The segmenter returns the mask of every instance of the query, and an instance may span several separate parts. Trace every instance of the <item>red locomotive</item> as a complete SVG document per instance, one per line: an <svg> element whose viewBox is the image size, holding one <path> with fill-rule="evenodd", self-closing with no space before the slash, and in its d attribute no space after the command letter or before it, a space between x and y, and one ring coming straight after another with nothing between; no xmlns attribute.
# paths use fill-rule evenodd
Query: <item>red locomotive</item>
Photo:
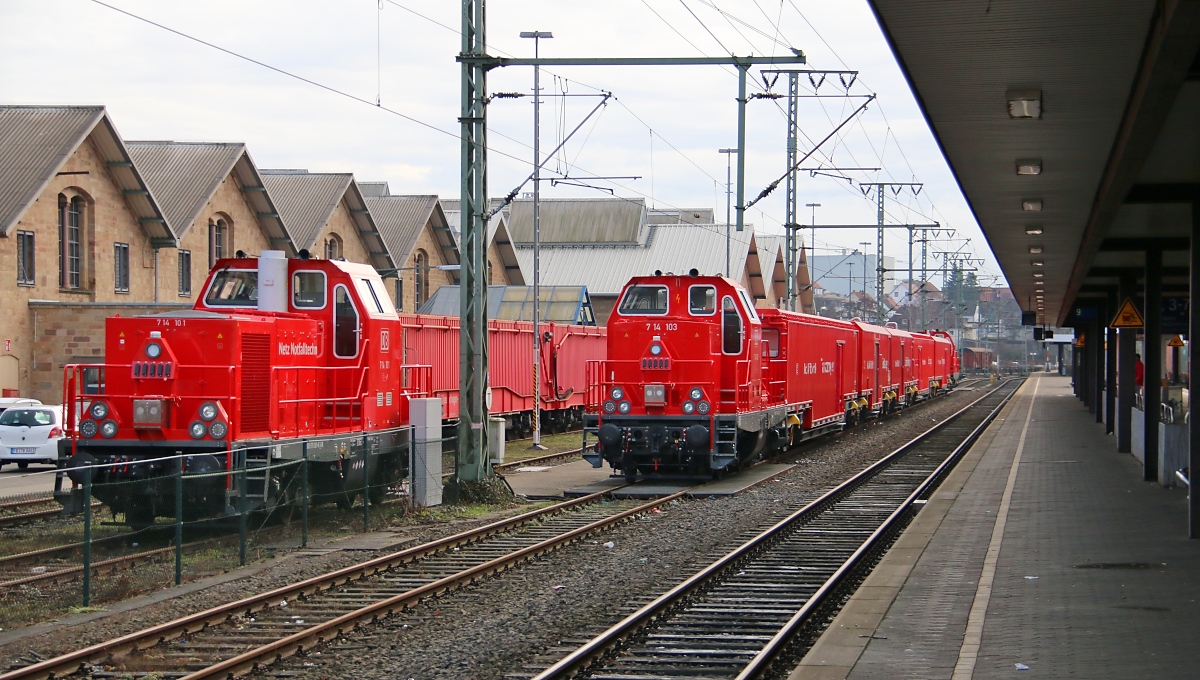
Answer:
<svg viewBox="0 0 1200 680"><path fill-rule="evenodd" d="M705 477L736 468L765 452L780 452L788 445L930 397L953 384L959 369L953 342L946 333L908 333L897 329L771 309L756 309L745 289L724 277L699 276L694 269L688 276L660 275L633 278L625 287L608 327L608 357L589 365L588 414L585 418L585 443L598 442L584 455L598 468L606 461L629 478L644 476Z"/></svg>
<svg viewBox="0 0 1200 680"><path fill-rule="evenodd" d="M176 513L175 474L182 459L188 479L182 503L186 517L214 516L232 511L235 497L252 509L294 504L301 496L291 477L299 467L286 465L307 457L309 496L347 506L365 486L379 496L408 472L409 399L441 395L446 419L457 419L458 320L396 314L377 271L367 265L338 261L284 258L282 252L265 251L260 257L218 260L192 310L107 320L105 364L66 366L64 381L66 438L60 456L72 481L82 482L81 466L94 464L95 496L136 525ZM583 409L583 362L604 356L604 330L543 324L546 369L542 375L543 412L572 414ZM494 392L505 395L499 412L517 424L529 418L522 412L532 408L532 323L491 321L489 363ZM64 504L76 504L79 494L56 493ZM233 475L191 476L239 470ZM566 414L553 422L573 420Z"/></svg>

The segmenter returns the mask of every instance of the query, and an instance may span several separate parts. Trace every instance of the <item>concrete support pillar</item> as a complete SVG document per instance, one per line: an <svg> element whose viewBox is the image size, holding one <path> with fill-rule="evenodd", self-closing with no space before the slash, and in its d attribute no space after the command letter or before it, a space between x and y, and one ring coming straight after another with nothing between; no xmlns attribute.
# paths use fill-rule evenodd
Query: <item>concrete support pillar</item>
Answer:
<svg viewBox="0 0 1200 680"><path fill-rule="evenodd" d="M1162 365L1163 361L1161 343L1162 271L1162 250L1150 249L1145 254L1144 319L1145 323L1144 368L1144 404L1145 414L1143 435L1145 444L1144 480L1158 482L1158 463Z"/></svg>
<svg viewBox="0 0 1200 680"><path fill-rule="evenodd" d="M1084 388L1084 402L1089 412L1094 414L1096 410L1095 371L1097 352L1097 339L1096 325L1093 321L1086 324L1083 373L1085 377Z"/></svg>
<svg viewBox="0 0 1200 680"><path fill-rule="evenodd" d="M1118 386L1117 421L1117 451L1123 453L1132 453L1132 411L1136 389L1134 374L1134 359L1136 344L1136 329L1127 329L1118 331L1117 382ZM1120 306L1128 299L1132 300L1135 294L1136 278L1132 273L1121 276L1118 295Z"/></svg>
<svg viewBox="0 0 1200 680"><path fill-rule="evenodd" d="M1189 346L1188 385L1190 391L1195 384L1191 379L1194 375L1196 340L1200 335L1200 304L1194 304L1200 294L1200 197L1191 204L1192 221L1189 272L1190 315L1188 336ZM1200 491L1194 488L1197 473L1200 469L1200 415L1196 411L1196 398L1193 391L1189 406L1190 415L1189 420L1189 479L1194 487L1189 490L1188 503L1189 529L1189 538L1200 538Z"/></svg>
<svg viewBox="0 0 1200 680"><path fill-rule="evenodd" d="M1115 314L1119 303L1114 292L1108 299L1107 311L1106 315L1101 317L1101 323L1105 325L1106 342L1105 365L1105 434L1113 434L1115 430L1116 414L1117 350L1118 343L1116 330L1106 326Z"/></svg>
<svg viewBox="0 0 1200 680"><path fill-rule="evenodd" d="M1094 351L1095 355L1094 388L1095 422L1103 425L1106 399L1105 395L1107 366L1107 354L1105 345L1108 308L1106 302L1099 305L1097 320L1094 327L1096 342Z"/></svg>

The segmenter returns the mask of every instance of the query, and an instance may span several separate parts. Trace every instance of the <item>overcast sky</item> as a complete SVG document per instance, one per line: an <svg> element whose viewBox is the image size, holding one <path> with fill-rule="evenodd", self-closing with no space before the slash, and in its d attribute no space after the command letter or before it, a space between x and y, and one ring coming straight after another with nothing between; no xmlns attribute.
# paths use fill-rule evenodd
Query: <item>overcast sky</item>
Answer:
<svg viewBox="0 0 1200 680"><path fill-rule="evenodd" d="M245 141L258 167L353 172L359 181L388 180L393 192L458 197L459 189L459 2L452 0L235 0L104 0L120 9L362 100L328 91L153 26L89 0L0 0L0 102L23 104L105 104L124 139ZM789 46L805 51L810 68L860 71L848 94L879 97L815 155L809 166L880 167L882 171L846 173L861 182L924 182L923 191L887 195L887 221L894 224L939 222L972 239L967 249L986 261L979 273L984 284L998 280L998 268L864 0L791 0L491 0L488 4L488 50L505 56L533 56L533 41L518 38L520 31L553 31L554 39L541 42L544 57L722 56L787 54ZM716 150L736 146L736 75L733 68L564 67L542 70L543 92L577 95L609 90L615 98L588 122L547 169L576 176L641 176L638 180L592 183L661 208L713 207L723 222L727 157ZM532 99L497 99L490 105L489 193L503 196L530 173L532 159ZM786 170L785 100L753 100L748 107L746 194L749 200ZM815 201L817 224L874 224L875 200L844 180L803 174L799 182L800 222L810 223ZM809 151L865 100L857 96L801 100L801 152ZM595 97L559 97L542 104L542 149L547 152L597 104ZM783 186L746 213L757 231L782 234L784 191ZM837 252L875 239L873 231L818 231L817 254ZM532 68L492 70L490 92L532 92ZM890 229L884 255L907 260L907 230ZM545 184L544 197L606 196L606 191ZM837 77L827 78L818 94L847 94ZM765 91L759 75L752 70L752 93ZM938 250L960 248L943 234ZM785 76L770 91L786 94Z"/></svg>

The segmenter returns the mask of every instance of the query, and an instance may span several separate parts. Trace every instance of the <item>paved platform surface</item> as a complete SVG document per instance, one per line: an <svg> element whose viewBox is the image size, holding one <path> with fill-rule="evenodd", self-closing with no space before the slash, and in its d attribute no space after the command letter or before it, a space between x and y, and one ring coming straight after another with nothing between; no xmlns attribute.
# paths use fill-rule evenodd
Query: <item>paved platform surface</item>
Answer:
<svg viewBox="0 0 1200 680"><path fill-rule="evenodd" d="M565 490L597 484L597 491L626 483L622 478L611 478L612 470L607 466L597 469L585 460L574 460L560 465L544 466L533 465L505 473L505 478L515 494L531 498L563 498Z"/></svg>
<svg viewBox="0 0 1200 680"><path fill-rule="evenodd" d="M786 472L796 466L781 464L762 464L741 472L697 486L695 481L679 480L648 481L644 480L612 492L614 498L647 499L669 495L689 489L693 489L688 495L694 498L733 496ZM612 478L579 487L566 489L564 493L569 497L578 497L605 490L624 483L623 478Z"/></svg>
<svg viewBox="0 0 1200 680"><path fill-rule="evenodd" d="M1198 678L1200 669L1195 653L1200 626L1200 542L1186 539L1185 492L1142 482L1140 465L1130 454L1117 454L1114 441L1071 393L1068 378L1036 373L955 469L793 673L790 680L930 678Z"/></svg>
<svg viewBox="0 0 1200 680"><path fill-rule="evenodd" d="M49 494L53 491L55 475L55 469L49 466L33 465L27 470L19 470L15 464L6 464L0 472L0 499L12 496L22 496L28 494L42 493Z"/></svg>

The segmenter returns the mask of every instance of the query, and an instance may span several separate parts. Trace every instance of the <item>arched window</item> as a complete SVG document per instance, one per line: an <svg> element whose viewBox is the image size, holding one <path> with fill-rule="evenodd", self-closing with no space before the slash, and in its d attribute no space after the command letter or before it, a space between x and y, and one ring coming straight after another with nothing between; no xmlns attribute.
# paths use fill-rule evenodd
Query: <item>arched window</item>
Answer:
<svg viewBox="0 0 1200 680"><path fill-rule="evenodd" d="M325 253L325 259L330 260L340 260L344 258L343 244L341 239L336 233L331 233L326 240L324 249Z"/></svg>
<svg viewBox="0 0 1200 680"><path fill-rule="evenodd" d="M217 260L223 258L228 250L229 246L230 231L229 224L224 218L218 218L209 222L209 265L210 269L215 264Z"/></svg>
<svg viewBox="0 0 1200 680"><path fill-rule="evenodd" d="M429 266L428 255L422 250L418 250L414 256L414 297L415 305L418 307L427 300L429 293Z"/></svg>
<svg viewBox="0 0 1200 680"><path fill-rule="evenodd" d="M69 198L64 194L59 194L59 267L60 271L59 282L60 287L70 289L78 289L82 287L82 259L81 237L86 203L80 195Z"/></svg>

